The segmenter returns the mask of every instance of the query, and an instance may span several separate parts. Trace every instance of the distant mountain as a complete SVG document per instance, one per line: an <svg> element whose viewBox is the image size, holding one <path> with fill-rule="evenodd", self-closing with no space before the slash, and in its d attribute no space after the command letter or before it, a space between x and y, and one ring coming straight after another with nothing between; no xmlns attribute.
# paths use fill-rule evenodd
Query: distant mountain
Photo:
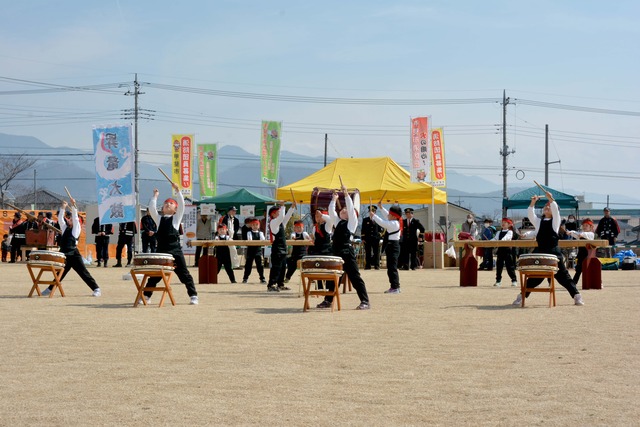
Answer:
<svg viewBox="0 0 640 427"><path fill-rule="evenodd" d="M14 194L25 194L36 187L50 190L59 194L65 194L65 185L79 201L93 202L97 201L95 183L95 170L93 155L86 150L64 147L52 147L35 137L4 134L0 133L0 154L24 154L41 156L35 165L36 172L32 169L25 171L12 182L9 190ZM260 184L260 157L235 146L228 145L220 148L218 152L218 195L240 188L246 188L254 192L269 196L275 195L274 187ZM501 217L502 193L501 186L478 176L466 175L451 170L447 172L447 193L450 202L472 210L479 217L489 216L495 218ZM283 185L297 181L320 169L325 165L323 158L282 151L279 181ZM163 194L168 194L170 190L169 183L159 174L158 166L168 173L172 169L168 163L161 165L145 162L143 155L139 162L139 191L141 204L146 204L155 187ZM620 195L609 195L618 203L640 204L640 200ZM585 200L606 200L606 196L597 194L585 194ZM194 180L194 199L199 199L199 182L196 176ZM522 190L529 186L509 186L509 195ZM335 159L329 158L327 164Z"/></svg>

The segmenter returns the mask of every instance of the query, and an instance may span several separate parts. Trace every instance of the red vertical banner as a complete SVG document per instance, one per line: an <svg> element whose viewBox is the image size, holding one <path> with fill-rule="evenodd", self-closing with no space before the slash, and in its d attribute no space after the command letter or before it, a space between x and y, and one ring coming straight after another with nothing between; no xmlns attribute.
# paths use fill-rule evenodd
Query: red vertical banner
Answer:
<svg viewBox="0 0 640 427"><path fill-rule="evenodd" d="M411 152L410 173L412 182L425 182L430 176L429 148L428 139L429 141L428 117L418 117L411 120L410 154Z"/></svg>
<svg viewBox="0 0 640 427"><path fill-rule="evenodd" d="M446 169L444 147L443 128L434 128L431 133L431 157L432 161L431 168L431 184L436 187L446 187Z"/></svg>

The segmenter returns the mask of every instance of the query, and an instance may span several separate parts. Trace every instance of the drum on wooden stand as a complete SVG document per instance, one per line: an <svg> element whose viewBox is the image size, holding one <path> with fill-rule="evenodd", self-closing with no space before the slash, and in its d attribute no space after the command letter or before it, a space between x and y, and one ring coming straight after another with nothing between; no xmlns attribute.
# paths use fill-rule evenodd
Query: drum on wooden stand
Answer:
<svg viewBox="0 0 640 427"><path fill-rule="evenodd" d="M66 257L63 253L55 251L39 250L31 250L29 257L28 264L34 266L42 266L65 267Z"/></svg>
<svg viewBox="0 0 640 427"><path fill-rule="evenodd" d="M517 265L518 270L525 271L558 271L558 259L555 255L547 254L531 253L533 254L526 254L520 255Z"/></svg>
<svg viewBox="0 0 640 427"><path fill-rule="evenodd" d="M342 258L334 256L321 256L318 255L314 256L304 256L301 260L301 273L321 273L338 271L342 272L344 262Z"/></svg>
<svg viewBox="0 0 640 427"><path fill-rule="evenodd" d="M171 254L161 253L154 253L150 254L144 253L146 254L136 254L133 258L133 265L132 269L137 270L174 270L174 258Z"/></svg>

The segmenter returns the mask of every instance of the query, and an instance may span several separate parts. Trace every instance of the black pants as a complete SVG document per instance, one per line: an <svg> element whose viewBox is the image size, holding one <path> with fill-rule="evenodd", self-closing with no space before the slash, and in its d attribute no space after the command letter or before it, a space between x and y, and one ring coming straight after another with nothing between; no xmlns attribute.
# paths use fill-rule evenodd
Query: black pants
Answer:
<svg viewBox="0 0 640 427"><path fill-rule="evenodd" d="M128 266L131 262L133 255L132 242L133 244L133 236L119 236L117 245L116 250L116 259L118 264L121 264L122 252L125 245L127 248L127 264Z"/></svg>
<svg viewBox="0 0 640 427"><path fill-rule="evenodd" d="M93 290L98 289L99 287L94 278L90 274L84 264L83 258L77 248L74 252L70 253L65 253L66 258L63 273L60 279L61 282L70 270L73 269L86 284ZM52 291L53 285L51 285L47 288Z"/></svg>
<svg viewBox="0 0 640 427"><path fill-rule="evenodd" d="M583 261L587 258L588 254L588 250L583 247L579 247L578 250L575 267L575 273L573 277L573 280L574 284L577 284L581 276L582 269L582 265Z"/></svg>
<svg viewBox="0 0 640 427"><path fill-rule="evenodd" d="M96 261L102 261L107 262L109 258L108 245L109 247L109 237L103 236L95 236L96 256Z"/></svg>
<svg viewBox="0 0 640 427"><path fill-rule="evenodd" d="M400 253L400 246L399 241L390 240L387 244L385 252L387 261L387 273L389 281L391 288L397 289L400 288L400 283L398 271L398 261Z"/></svg>
<svg viewBox="0 0 640 427"><path fill-rule="evenodd" d="M414 269L418 266L417 249L417 242L409 241L404 241L401 245L400 253L399 264L401 268L409 268Z"/></svg>
<svg viewBox="0 0 640 427"><path fill-rule="evenodd" d="M162 252L173 255L174 259L174 272L182 283L185 285L189 296L198 296L193 278L189 272L187 266L186 261L180 248L177 250L170 251L168 250ZM161 277L150 277L145 287L156 287L157 285L162 279ZM148 297L152 296L152 292L147 291L143 294Z"/></svg>
<svg viewBox="0 0 640 427"><path fill-rule="evenodd" d="M290 280L293 275L297 269L297 263L303 256L303 254L291 254L293 255L288 258L287 259L287 268L285 276L287 280Z"/></svg>
<svg viewBox="0 0 640 427"><path fill-rule="evenodd" d="M554 276L555 280L565 288L573 298L579 292L574 282L570 276L566 268L561 251L558 247L549 250L545 250L540 248L535 248L532 253L550 254L558 257L558 271ZM534 288L543 282L544 278L533 278L527 280L527 287ZM528 297L530 293L526 293L525 297Z"/></svg>
<svg viewBox="0 0 640 427"><path fill-rule="evenodd" d="M517 280L515 270L514 260L512 256L510 248L499 248L497 252L496 271L496 282L501 282L502 277L502 273L503 267L506 267L507 273L510 278L512 282ZM488 248L484 248L485 250Z"/></svg>
<svg viewBox="0 0 640 427"><path fill-rule="evenodd" d="M488 270L492 270L494 265L493 258L493 248L489 248L485 247L484 249L483 247L483 260L480 267Z"/></svg>
<svg viewBox="0 0 640 427"><path fill-rule="evenodd" d="M24 238L12 238L11 243L10 262L15 263L18 256L22 259L21 251L21 247L26 244L26 239ZM24 262L25 260L20 259Z"/></svg>
<svg viewBox="0 0 640 427"><path fill-rule="evenodd" d="M223 247L221 246L216 248L216 255L218 267L218 274L223 266L224 266L226 272L228 276L231 283L235 283L236 282L231 259L229 247Z"/></svg>
<svg viewBox="0 0 640 427"><path fill-rule="evenodd" d="M144 234L141 238L142 244L142 252L145 253L155 253L156 251L157 244L157 240L155 236L144 236Z"/></svg>
<svg viewBox="0 0 640 427"><path fill-rule="evenodd" d="M254 262L261 281L265 279L264 274L263 259L262 252L261 248L257 250L248 246L247 251L245 258L245 265L244 269L243 280L248 280L252 270L252 266Z"/></svg>
<svg viewBox="0 0 640 427"><path fill-rule="evenodd" d="M270 270L268 283L268 287L277 286L284 286L284 282L286 266L286 253L272 252L270 262Z"/></svg>
<svg viewBox="0 0 640 427"><path fill-rule="evenodd" d="M364 244L365 256L365 269L375 268L379 268L380 264L380 250L379 239L367 239Z"/></svg>
<svg viewBox="0 0 640 427"><path fill-rule="evenodd" d="M204 256L208 255L208 247L197 246L196 249L195 253L195 257L194 266L198 267L198 263L202 253L203 257Z"/></svg>
<svg viewBox="0 0 640 427"><path fill-rule="evenodd" d="M361 302L364 303L369 304L368 294L365 283L361 277L358 266L354 248L350 245L348 250L344 250L334 254L334 255L342 258L344 262L343 267L344 274L346 274L351 282L353 287L356 291ZM333 298L332 296L325 296L325 301L332 302Z"/></svg>

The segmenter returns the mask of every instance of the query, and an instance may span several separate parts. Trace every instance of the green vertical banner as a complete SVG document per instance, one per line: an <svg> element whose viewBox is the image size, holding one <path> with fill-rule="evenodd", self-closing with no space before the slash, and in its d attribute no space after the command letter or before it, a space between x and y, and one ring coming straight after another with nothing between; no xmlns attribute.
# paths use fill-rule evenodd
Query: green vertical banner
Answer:
<svg viewBox="0 0 640 427"><path fill-rule="evenodd" d="M281 122L269 121L262 121L261 132L261 182L277 187L279 168L279 161L281 142Z"/></svg>
<svg viewBox="0 0 640 427"><path fill-rule="evenodd" d="M217 144L197 144L198 168L200 184L200 199L204 198L215 197L217 190Z"/></svg>

